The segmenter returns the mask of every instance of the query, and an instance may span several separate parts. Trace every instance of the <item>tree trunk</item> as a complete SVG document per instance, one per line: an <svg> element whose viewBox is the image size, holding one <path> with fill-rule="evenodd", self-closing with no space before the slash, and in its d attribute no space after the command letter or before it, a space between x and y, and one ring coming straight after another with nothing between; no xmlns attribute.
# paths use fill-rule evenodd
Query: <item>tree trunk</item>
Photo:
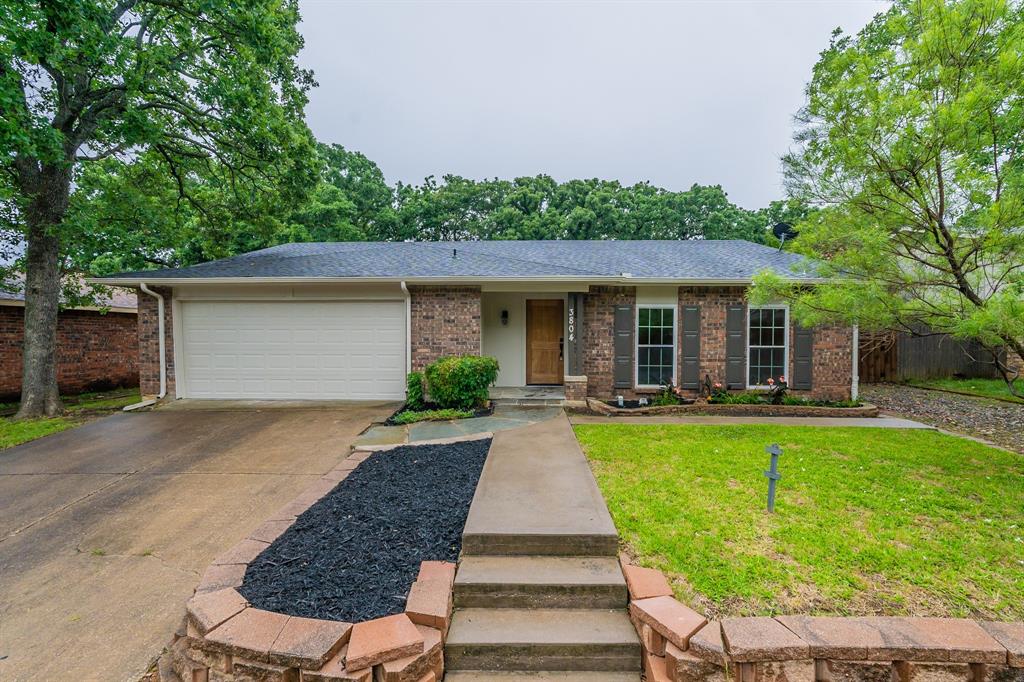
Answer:
<svg viewBox="0 0 1024 682"><path fill-rule="evenodd" d="M56 366L56 336L61 285L59 228L66 212L70 188L70 168L44 165L36 179L35 188L25 212L27 231L23 361L21 404L15 418L19 419L58 415L64 412L58 389Z"/></svg>

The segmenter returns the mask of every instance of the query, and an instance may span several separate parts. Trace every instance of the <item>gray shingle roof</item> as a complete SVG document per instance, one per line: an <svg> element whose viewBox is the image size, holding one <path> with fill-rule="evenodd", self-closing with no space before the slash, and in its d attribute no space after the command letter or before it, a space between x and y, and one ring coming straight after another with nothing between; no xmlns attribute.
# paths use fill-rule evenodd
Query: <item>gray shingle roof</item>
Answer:
<svg viewBox="0 0 1024 682"><path fill-rule="evenodd" d="M615 280L628 276L634 279L693 281L745 281L766 267L792 279L811 280L815 277L806 258L743 240L706 240L702 241L487 241L465 242L355 242L287 244L184 268L123 273L106 279L156 281L170 279L263 278L374 278L421 280L456 278L508 279L533 278Z"/></svg>

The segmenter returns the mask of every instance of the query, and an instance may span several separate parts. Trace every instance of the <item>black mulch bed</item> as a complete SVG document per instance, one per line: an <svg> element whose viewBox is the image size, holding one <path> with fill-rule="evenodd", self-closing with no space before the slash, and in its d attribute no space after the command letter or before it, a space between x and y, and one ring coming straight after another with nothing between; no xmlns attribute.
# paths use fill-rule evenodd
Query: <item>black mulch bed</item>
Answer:
<svg viewBox="0 0 1024 682"><path fill-rule="evenodd" d="M357 622L403 612L409 590L423 560L456 561L461 548L461 537L471 501L491 442L489 439L442 445L406 446L372 455L326 496L296 519L295 523L249 565L239 592L256 607L289 615L350 622Z"/></svg>
<svg viewBox="0 0 1024 682"><path fill-rule="evenodd" d="M384 424L389 425L397 425L400 423L395 421L397 415L410 409L406 404L404 404L385 420ZM490 416L494 413L493 404L488 404L488 406L474 410L473 417L481 417ZM434 403L425 403L416 411L435 410L445 409Z"/></svg>

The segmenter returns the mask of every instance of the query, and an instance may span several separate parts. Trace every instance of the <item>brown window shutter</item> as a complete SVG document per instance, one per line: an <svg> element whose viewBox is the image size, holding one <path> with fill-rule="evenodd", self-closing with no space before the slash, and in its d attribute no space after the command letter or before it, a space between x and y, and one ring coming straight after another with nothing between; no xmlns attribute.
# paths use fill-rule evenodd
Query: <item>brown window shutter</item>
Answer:
<svg viewBox="0 0 1024 682"><path fill-rule="evenodd" d="M792 350L793 354L793 375L790 382L790 386L795 389L808 390L812 388L813 361L813 341L814 337L812 328L805 328L798 325L795 330Z"/></svg>
<svg viewBox="0 0 1024 682"><path fill-rule="evenodd" d="M633 361L634 345L633 341L634 309L632 305L616 305L614 315L614 353L613 384L615 388L633 388Z"/></svg>
<svg viewBox="0 0 1024 682"><path fill-rule="evenodd" d="M687 389L700 389L700 306L684 306L682 310L681 329L681 349L682 365L680 381L680 387Z"/></svg>
<svg viewBox="0 0 1024 682"><path fill-rule="evenodd" d="M731 389L745 389L747 385L746 368L746 307L742 305L730 305L726 310L726 388Z"/></svg>

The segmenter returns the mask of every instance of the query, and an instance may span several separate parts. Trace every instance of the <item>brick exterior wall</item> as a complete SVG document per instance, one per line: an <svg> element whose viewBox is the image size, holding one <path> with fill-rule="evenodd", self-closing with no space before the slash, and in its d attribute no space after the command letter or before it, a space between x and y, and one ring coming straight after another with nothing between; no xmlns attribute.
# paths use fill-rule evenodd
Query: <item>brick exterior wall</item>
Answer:
<svg viewBox="0 0 1024 682"><path fill-rule="evenodd" d="M651 393L613 387L614 305L635 304L636 296L634 287L592 287L584 306L584 331L582 337L584 359L583 368L588 380L588 396L608 399L619 394L628 399ZM745 303L746 291L745 287L679 287L677 319L682 319L682 306L697 304L700 308L700 379L710 375L712 381L724 382L726 361L726 313L728 306ZM812 390L793 393L817 399L840 400L850 398L852 375L852 327L822 327L815 330L813 351ZM788 375L792 375L793 352L791 348ZM682 372L680 355L677 359L677 377ZM794 337L795 326L790 327L790 344Z"/></svg>
<svg viewBox="0 0 1024 682"><path fill-rule="evenodd" d="M797 395L805 395L812 398L824 400L847 400L851 398L851 392L853 352L853 327L824 326L814 328L812 370L812 389L808 391L793 391ZM793 372L791 351L790 376ZM792 340L794 331L791 327L790 337Z"/></svg>
<svg viewBox="0 0 1024 682"><path fill-rule="evenodd" d="M158 395L160 386L158 303L156 298L140 291L138 295L138 336L140 388L142 395ZM152 291L163 295L165 311L165 349L167 373L167 395L171 397L175 396L175 382L172 313L172 289L165 287L150 287Z"/></svg>
<svg viewBox="0 0 1024 682"><path fill-rule="evenodd" d="M57 331L57 371L59 388L62 393L71 394L92 390L104 390L116 387L139 385L139 373L137 331L137 314L130 313L66 310L59 313ZM24 333L23 306L0 306L0 398L17 400L21 392L22 352Z"/></svg>
<svg viewBox="0 0 1024 682"><path fill-rule="evenodd" d="M725 383L726 367L726 315L728 306L745 303L746 288L741 287L679 287L679 308L676 319L682 320L682 307L686 305L698 305L700 309L700 366L699 377L702 382L707 374L713 382ZM678 360L677 376L682 376L681 356Z"/></svg>
<svg viewBox="0 0 1024 682"><path fill-rule="evenodd" d="M1018 372L1018 376L1024 376L1024 358L1022 358L1012 351L1007 351L1007 364L1010 370Z"/></svg>
<svg viewBox="0 0 1024 682"><path fill-rule="evenodd" d="M410 286L411 306L411 357L413 370L419 371L438 358L450 355L479 355L481 351L481 292L480 287Z"/></svg>
<svg viewBox="0 0 1024 682"><path fill-rule="evenodd" d="M614 309L616 305L635 305L636 297L635 287L603 287L594 286L585 297L583 316L584 324L581 340L583 352L583 372L587 377L588 396L607 398L620 394L629 399L636 397L631 390L614 388Z"/></svg>

